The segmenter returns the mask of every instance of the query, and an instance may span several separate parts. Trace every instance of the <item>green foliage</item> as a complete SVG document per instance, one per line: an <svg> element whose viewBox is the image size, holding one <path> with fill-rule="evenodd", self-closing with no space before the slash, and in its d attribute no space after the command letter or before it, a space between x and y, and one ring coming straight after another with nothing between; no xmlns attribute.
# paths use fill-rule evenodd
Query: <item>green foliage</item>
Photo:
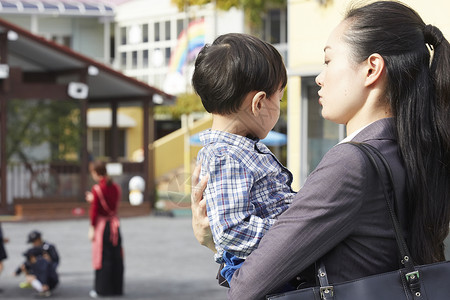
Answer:
<svg viewBox="0 0 450 300"><path fill-rule="evenodd" d="M210 3L215 3L218 9L224 10L228 10L233 7L240 9L243 9L246 15L251 26L256 26L261 24L261 17L268 7L272 7L278 5L287 6L287 0L214 0L216 1L208 0L171 0L179 9L181 11L185 10L187 6L200 5L204 5Z"/></svg>
<svg viewBox="0 0 450 300"><path fill-rule="evenodd" d="M79 103L72 101L42 100L19 99L8 101L7 136L7 158L17 155L22 160L34 160L26 154L24 149L36 148L45 144L50 145L50 152L46 155L50 161L65 159L66 155L79 153L81 142L81 137L80 114Z"/></svg>
<svg viewBox="0 0 450 300"><path fill-rule="evenodd" d="M177 97L175 105L169 106L157 106L153 109L155 114L166 115L170 115L174 119L180 119L182 114L189 114L195 112L206 112L202 104L200 97L196 94L190 93L181 94ZM287 113L287 86L280 104L280 117L285 117Z"/></svg>
<svg viewBox="0 0 450 300"><path fill-rule="evenodd" d="M197 94L187 93L178 95L175 105L171 106L156 106L154 110L155 114L171 115L173 119L180 119L182 114L188 114L194 112L205 112L205 111L200 98Z"/></svg>

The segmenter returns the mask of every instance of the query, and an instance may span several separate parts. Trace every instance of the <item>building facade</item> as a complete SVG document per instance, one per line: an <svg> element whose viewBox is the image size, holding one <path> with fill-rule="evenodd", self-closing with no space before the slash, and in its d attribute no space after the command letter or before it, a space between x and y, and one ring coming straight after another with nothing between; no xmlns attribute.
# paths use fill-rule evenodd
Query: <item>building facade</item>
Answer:
<svg viewBox="0 0 450 300"><path fill-rule="evenodd" d="M289 53L291 53L288 66L289 79L288 98L288 167L294 174L294 186L298 189L311 171L315 168L321 158L332 146L345 137L345 125L337 125L322 118L317 92L319 88L315 82L315 78L323 68L323 49L330 33L337 24L341 21L347 7L353 1L347 0L320 1L316 0L305 1L293 0L288 2ZM450 37L450 19L447 12L450 8L450 3L443 0L432 0L428 1L414 0L402 1L415 9L426 22L437 26L441 29L446 37Z"/></svg>

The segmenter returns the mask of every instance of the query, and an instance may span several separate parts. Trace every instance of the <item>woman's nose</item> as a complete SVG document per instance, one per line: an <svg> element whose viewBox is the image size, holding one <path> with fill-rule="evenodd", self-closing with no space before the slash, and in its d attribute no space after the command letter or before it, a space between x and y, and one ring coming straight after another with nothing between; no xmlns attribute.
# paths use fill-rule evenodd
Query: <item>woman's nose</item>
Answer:
<svg viewBox="0 0 450 300"><path fill-rule="evenodd" d="M316 76L315 81L318 86L322 86L322 71L320 74Z"/></svg>

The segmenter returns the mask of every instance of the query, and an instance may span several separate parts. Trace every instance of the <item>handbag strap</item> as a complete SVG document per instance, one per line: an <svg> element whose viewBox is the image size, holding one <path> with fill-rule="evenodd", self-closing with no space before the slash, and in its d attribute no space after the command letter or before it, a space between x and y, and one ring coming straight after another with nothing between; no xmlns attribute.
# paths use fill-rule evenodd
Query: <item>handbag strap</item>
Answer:
<svg viewBox="0 0 450 300"><path fill-rule="evenodd" d="M395 213L393 203L396 203L396 196L392 172L389 164L381 152L371 145L364 143L346 142L359 148L368 158L371 163L374 167L381 182L384 196L391 221L394 229L396 240L401 257L402 257L401 262L405 267L406 271L405 278L410 290L415 299L421 296L420 289L419 273L415 267L408 248L399 222ZM327 275L324 263L320 259L317 275L319 279L321 296L323 300L333 299L333 286L328 283ZM389 183L393 189L390 197L388 189L382 179L384 178L380 169L379 164L375 157L375 155L385 168Z"/></svg>
<svg viewBox="0 0 450 300"><path fill-rule="evenodd" d="M365 153L375 169L381 182L385 199L390 217L394 230L397 243L402 258L401 262L405 265L406 269L410 271L414 270L414 266L399 222L394 209L393 203L397 202L392 171L389 164L385 158L380 151L371 145L365 143L347 142L357 147ZM373 153L376 155L383 165L386 171L388 178L390 184L392 189L391 197L389 195L388 189L382 180L384 177L381 172L380 168L375 158L372 154ZM392 200L390 202L390 197Z"/></svg>

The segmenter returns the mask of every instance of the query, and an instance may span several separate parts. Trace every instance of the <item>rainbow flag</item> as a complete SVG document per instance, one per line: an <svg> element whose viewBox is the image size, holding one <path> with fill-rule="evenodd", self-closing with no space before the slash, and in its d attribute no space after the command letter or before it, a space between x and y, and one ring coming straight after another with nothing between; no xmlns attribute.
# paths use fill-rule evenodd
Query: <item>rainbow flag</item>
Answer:
<svg viewBox="0 0 450 300"><path fill-rule="evenodd" d="M205 29L204 18L196 20L190 22L187 29L184 29L180 34L178 38L177 45L174 51L172 52L169 64L169 72L177 72L181 74L183 73L183 68L186 64L188 62L193 60L201 49L205 44Z"/></svg>

